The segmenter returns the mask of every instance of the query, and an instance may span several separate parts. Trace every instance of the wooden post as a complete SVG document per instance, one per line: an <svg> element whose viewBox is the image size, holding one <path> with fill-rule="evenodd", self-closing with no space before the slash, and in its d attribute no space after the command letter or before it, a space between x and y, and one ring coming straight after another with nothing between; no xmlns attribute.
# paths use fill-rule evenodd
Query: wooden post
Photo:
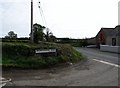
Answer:
<svg viewBox="0 0 120 88"><path fill-rule="evenodd" d="M118 25L120 25L120 0L118 3Z"/></svg>
<svg viewBox="0 0 120 88"><path fill-rule="evenodd" d="M33 0L31 0L31 42L34 43L34 39L33 26Z"/></svg>

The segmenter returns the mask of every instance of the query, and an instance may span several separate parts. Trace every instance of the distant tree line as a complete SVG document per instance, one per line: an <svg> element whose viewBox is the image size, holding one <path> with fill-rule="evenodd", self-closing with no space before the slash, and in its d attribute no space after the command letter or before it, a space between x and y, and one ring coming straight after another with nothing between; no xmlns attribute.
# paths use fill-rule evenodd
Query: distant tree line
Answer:
<svg viewBox="0 0 120 88"><path fill-rule="evenodd" d="M50 30L51 29L47 28L46 27L36 23L33 25L34 32L33 30L34 39L34 43L47 42L53 42L65 44L71 44L73 46L79 46L84 47L88 45L87 38L83 39L78 39L64 38L56 38ZM29 39L30 41L30 37L28 38L17 38L17 34L15 33L13 32L15 31L12 31L8 32L8 36L7 34L4 39L1 41L6 41L4 42L8 41L13 42L11 41L24 42L30 42ZM31 33L30 34L31 36Z"/></svg>
<svg viewBox="0 0 120 88"><path fill-rule="evenodd" d="M36 23L33 25L34 32L33 30L34 34L33 32L34 38L34 43L38 43L42 41L43 43L43 41L46 42L56 42L56 38L50 30L51 29L47 28L46 27ZM9 34L7 35L2 39L12 40L27 40L31 38L17 38L17 34L15 33L13 32L15 31L11 31L7 33ZM43 32L46 31L45 33ZM30 34L31 36L31 33ZM3 41L4 41L5 40L3 40Z"/></svg>
<svg viewBox="0 0 120 88"><path fill-rule="evenodd" d="M58 38L56 39L57 41L55 42L65 44L69 44L76 47L86 47L88 44L89 46L87 38L82 39L78 39L64 38Z"/></svg>

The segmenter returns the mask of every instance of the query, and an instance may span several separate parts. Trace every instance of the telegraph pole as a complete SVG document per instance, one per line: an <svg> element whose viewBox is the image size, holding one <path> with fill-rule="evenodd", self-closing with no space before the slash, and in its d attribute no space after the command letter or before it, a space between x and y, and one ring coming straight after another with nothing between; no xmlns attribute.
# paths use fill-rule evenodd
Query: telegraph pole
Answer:
<svg viewBox="0 0 120 88"><path fill-rule="evenodd" d="M31 0L31 42L34 43L34 39L33 26L33 0Z"/></svg>
<svg viewBox="0 0 120 88"><path fill-rule="evenodd" d="M118 3L118 25L120 25L120 0Z"/></svg>

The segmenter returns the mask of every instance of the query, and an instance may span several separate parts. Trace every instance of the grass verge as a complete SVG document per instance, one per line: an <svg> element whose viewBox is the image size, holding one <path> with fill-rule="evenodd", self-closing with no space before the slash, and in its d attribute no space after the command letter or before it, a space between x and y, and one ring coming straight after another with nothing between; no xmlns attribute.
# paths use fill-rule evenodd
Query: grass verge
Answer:
<svg viewBox="0 0 120 88"><path fill-rule="evenodd" d="M71 45L64 44L48 43L42 42L39 44L22 43L12 42L3 42L2 45L2 66L6 68L6 67L9 68L31 68L29 69L38 68L46 68L50 66L53 66L57 64L62 63L70 62L74 63L83 59L84 59L84 58L81 53L80 53L70 46ZM57 49L57 54L58 52L57 56L46 56L36 55L35 53L35 49L38 49L36 48L42 49L46 49L53 48Z"/></svg>

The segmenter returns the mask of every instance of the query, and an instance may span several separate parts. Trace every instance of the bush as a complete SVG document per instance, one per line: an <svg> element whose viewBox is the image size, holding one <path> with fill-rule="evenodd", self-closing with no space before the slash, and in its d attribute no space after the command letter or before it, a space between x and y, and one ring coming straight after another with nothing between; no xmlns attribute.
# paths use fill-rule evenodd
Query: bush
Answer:
<svg viewBox="0 0 120 88"><path fill-rule="evenodd" d="M20 55L25 56L29 56L34 55L34 49L33 48L26 45L20 44L4 43L6 44L3 43L2 50L3 54L2 52L3 56L6 55L10 55L11 57L11 55L15 56Z"/></svg>
<svg viewBox="0 0 120 88"><path fill-rule="evenodd" d="M36 44L22 43L9 43L4 42L3 44L2 51L3 51L2 60L3 66L7 67L11 67L28 68L42 68L51 66L59 63L74 62L78 61L82 59L83 59L82 55L75 50L69 45L59 44L51 43L47 43L41 42L40 44ZM36 48L45 49L49 48L53 48L57 49L57 56L49 56L45 57L40 55L36 55L34 51L35 51Z"/></svg>

